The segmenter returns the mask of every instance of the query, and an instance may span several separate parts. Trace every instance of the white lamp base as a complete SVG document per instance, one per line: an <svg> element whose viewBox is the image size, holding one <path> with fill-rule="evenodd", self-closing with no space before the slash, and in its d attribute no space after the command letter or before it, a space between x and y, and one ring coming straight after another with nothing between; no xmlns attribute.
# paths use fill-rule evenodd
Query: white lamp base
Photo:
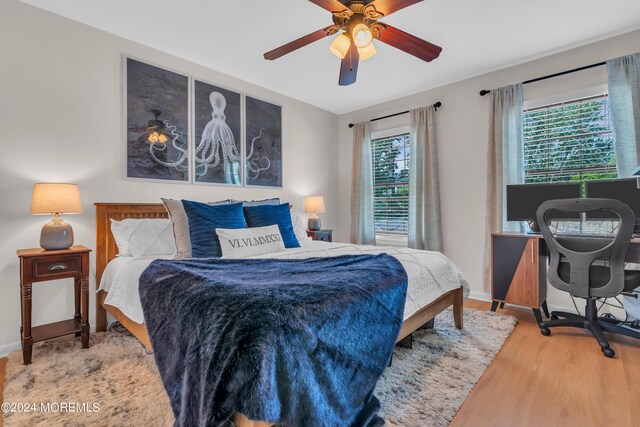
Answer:
<svg viewBox="0 0 640 427"><path fill-rule="evenodd" d="M46 250L58 250L67 249L73 245L74 237L72 227L66 223L57 214L56 217L50 222L44 225L41 231L40 242L41 247Z"/></svg>

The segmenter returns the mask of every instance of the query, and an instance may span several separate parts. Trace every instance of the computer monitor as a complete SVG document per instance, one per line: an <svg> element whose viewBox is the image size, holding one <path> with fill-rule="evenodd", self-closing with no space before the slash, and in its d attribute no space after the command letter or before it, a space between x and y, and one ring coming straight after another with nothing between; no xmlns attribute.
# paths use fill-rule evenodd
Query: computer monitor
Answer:
<svg viewBox="0 0 640 427"><path fill-rule="evenodd" d="M548 200L576 198L580 198L581 194L581 187L579 183L544 183L540 184L531 184L507 185L507 221L528 221L531 231L535 232L539 232L536 216L537 209L544 202ZM580 220L580 214L574 214L558 211L553 211L551 215L552 219L557 220Z"/></svg>
<svg viewBox="0 0 640 427"><path fill-rule="evenodd" d="M585 182L586 197L591 198L602 198L615 199L621 201L629 206L634 212L637 224L640 217L640 178L626 178L624 179L589 181ZM603 210L586 214L588 219L600 219L615 220L619 219L617 215L609 211Z"/></svg>

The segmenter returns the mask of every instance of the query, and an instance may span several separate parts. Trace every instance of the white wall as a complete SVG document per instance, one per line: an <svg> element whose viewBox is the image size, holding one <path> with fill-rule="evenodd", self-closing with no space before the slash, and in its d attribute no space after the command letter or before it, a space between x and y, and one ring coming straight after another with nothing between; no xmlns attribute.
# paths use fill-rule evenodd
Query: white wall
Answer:
<svg viewBox="0 0 640 427"><path fill-rule="evenodd" d="M350 191L352 148L352 133L348 124L432 104L440 100L444 105L437 113L442 212L445 253L458 265L471 284L472 292L482 293L482 265L485 227L486 172L489 102L488 97L480 97L478 93L481 89L491 89L633 53L640 50L640 30L534 61L374 106L339 116L339 140L340 202L340 213L339 238L345 240L349 238L350 216ZM560 92L575 94L583 89L606 83L606 70L603 67L525 86L525 95L532 103ZM566 294L549 287L549 301L551 305L572 306ZM374 123L376 129L397 127L408 123L408 115Z"/></svg>
<svg viewBox="0 0 640 427"><path fill-rule="evenodd" d="M214 200L227 198L254 199L276 196L301 208L306 195L324 195L328 212L322 216L324 228L338 226L337 116L328 112L132 42L12 0L1 0L0 10L0 255L0 354L4 346L19 341L20 311L19 286L19 263L14 250L38 246L40 228L49 218L29 215L32 186L36 182L71 182L79 184L85 213L64 217L74 228L77 243L95 249L94 202L158 202L160 197L188 198L198 200ZM237 188L125 181L121 179L122 109L121 82L121 57L122 53L279 104L283 106L284 189ZM45 282L34 286L33 320L35 325L72 317L73 303L70 281L59 283ZM95 318L93 292L91 302L91 323ZM92 258L92 277L95 272L95 264Z"/></svg>

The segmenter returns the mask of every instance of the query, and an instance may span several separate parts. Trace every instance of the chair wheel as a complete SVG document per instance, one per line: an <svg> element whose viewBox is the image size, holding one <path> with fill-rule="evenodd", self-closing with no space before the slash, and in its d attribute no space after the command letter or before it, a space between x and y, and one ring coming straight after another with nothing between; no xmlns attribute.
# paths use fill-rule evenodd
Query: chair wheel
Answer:
<svg viewBox="0 0 640 427"><path fill-rule="evenodd" d="M544 327L540 329L542 335L545 336L550 336L551 334L551 332L549 328Z"/></svg>
<svg viewBox="0 0 640 427"><path fill-rule="evenodd" d="M613 358L615 355L615 354L614 350L608 347L604 347L601 349L604 355L609 358Z"/></svg>

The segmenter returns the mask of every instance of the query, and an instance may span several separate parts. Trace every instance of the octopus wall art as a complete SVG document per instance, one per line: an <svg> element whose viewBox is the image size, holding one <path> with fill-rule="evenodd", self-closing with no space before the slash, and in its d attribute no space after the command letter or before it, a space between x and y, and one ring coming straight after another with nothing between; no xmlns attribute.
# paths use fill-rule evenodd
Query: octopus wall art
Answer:
<svg viewBox="0 0 640 427"><path fill-rule="evenodd" d="M195 120L196 138L194 150L195 181L241 185L241 170L240 166L243 162L242 150L240 146L241 110L241 95L235 92L195 80ZM268 150L264 149L264 140L267 134L266 128L256 129L256 133L247 138L247 149L244 156L244 165L247 180L256 179L271 168L271 162Z"/></svg>
<svg viewBox="0 0 640 427"><path fill-rule="evenodd" d="M194 181L201 183L220 183L236 185L242 185L241 167L242 162L241 139L241 94L196 80L194 84L194 125L195 130L194 161Z"/></svg>
<svg viewBox="0 0 640 427"><path fill-rule="evenodd" d="M152 179L188 181L190 176L192 182L234 185L282 186L282 107L194 79L190 89L187 77L127 58L127 177ZM190 141L187 131L189 114L193 121L194 138ZM189 91L193 88L192 107L188 106ZM244 116L244 150L241 130Z"/></svg>

